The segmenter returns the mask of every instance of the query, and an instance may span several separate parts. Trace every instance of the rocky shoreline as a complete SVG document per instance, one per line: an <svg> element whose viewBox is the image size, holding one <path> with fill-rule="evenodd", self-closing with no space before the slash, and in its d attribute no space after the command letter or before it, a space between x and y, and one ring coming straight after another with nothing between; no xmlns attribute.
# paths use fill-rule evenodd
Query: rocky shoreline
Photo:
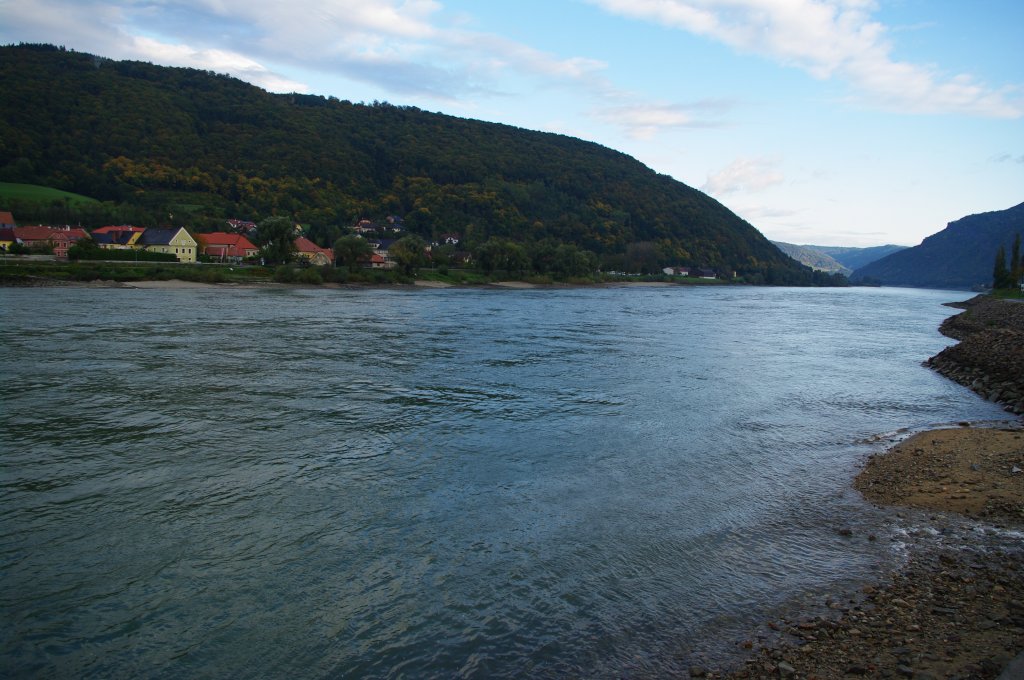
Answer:
<svg viewBox="0 0 1024 680"><path fill-rule="evenodd" d="M1018 415L1024 414L1024 303L997 299L986 296L978 296L965 302L949 305L965 309L964 313L948 318L940 327L940 332L961 342L928 359L925 364L945 376L975 391L984 398L1002 405L1006 410Z"/></svg>
<svg viewBox="0 0 1024 680"><path fill-rule="evenodd" d="M912 680L1024 680L1024 428L1019 420L991 426L962 426L919 433L867 461L853 484L870 503L907 508L896 517L924 519L927 529L912 529L907 539L909 554L904 565L878 583L813 604L815 612L780 617L765 624L774 635L740 643L749 653L741 667L728 669L690 668L690 677L744 680L767 678L834 680L853 678L908 678ZM924 363L1020 415L1024 390L1024 304L979 297L962 304L968 311L943 322L942 333L962 341Z"/></svg>

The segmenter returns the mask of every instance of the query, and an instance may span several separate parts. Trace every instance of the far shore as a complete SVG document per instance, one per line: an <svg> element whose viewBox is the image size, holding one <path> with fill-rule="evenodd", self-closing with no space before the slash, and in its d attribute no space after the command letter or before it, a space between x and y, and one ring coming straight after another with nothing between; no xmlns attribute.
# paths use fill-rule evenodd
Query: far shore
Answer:
<svg viewBox="0 0 1024 680"><path fill-rule="evenodd" d="M40 278L29 284L7 284L7 287L35 287L116 288L162 290L206 289L229 290L233 289L246 290L270 288L327 289L446 289L450 288L465 289L476 289L542 290L551 289L636 287L641 288L682 287L690 284L659 281L616 281L585 283L535 283L516 280L458 284L420 278L408 284L390 283L366 283L362 282L309 284L266 281L238 282L220 282L214 283L176 279L161 279L122 281L100 279L88 281L73 281Z"/></svg>

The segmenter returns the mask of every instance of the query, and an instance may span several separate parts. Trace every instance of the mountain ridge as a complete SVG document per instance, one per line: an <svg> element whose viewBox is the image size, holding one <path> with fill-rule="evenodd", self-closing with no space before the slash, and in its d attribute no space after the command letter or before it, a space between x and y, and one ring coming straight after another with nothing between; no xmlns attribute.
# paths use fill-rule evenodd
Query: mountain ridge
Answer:
<svg viewBox="0 0 1024 680"><path fill-rule="evenodd" d="M799 262L816 270L834 273L840 273L848 277L857 267L865 265L889 254L906 248L907 246L889 245L866 247L849 247L805 245L800 245L777 241L771 241L775 246L791 257Z"/></svg>
<svg viewBox="0 0 1024 680"><path fill-rule="evenodd" d="M991 285L995 254L1000 246L1009 249L1016 234L1024 234L1024 202L1010 208L965 216L948 224L944 229L924 239L920 245L896 252L855 270L851 278L854 281L875 281L884 285L962 289L981 288Z"/></svg>

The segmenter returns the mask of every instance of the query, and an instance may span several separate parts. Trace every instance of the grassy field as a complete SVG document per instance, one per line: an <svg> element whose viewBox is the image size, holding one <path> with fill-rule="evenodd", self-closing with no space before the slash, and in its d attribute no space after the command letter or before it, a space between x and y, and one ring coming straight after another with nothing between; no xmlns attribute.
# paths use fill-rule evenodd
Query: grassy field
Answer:
<svg viewBox="0 0 1024 680"><path fill-rule="evenodd" d="M0 205L11 199L49 203L49 202L66 200L72 203L98 203L97 200L81 195L52 188L36 185L4 182L0 182Z"/></svg>

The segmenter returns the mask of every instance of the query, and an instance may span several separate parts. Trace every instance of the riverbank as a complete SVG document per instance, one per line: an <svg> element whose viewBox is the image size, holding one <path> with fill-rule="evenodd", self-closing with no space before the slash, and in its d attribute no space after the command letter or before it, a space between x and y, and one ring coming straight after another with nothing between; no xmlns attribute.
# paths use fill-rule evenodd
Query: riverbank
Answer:
<svg viewBox="0 0 1024 680"><path fill-rule="evenodd" d="M1024 303L980 295L967 301L949 305L966 310L960 314L947 318L940 327L940 332L960 342L929 359L925 364L943 375L975 391L984 398L1002 405L1006 410L1019 415L1024 414Z"/></svg>
<svg viewBox="0 0 1024 680"><path fill-rule="evenodd" d="M721 673L693 667L690 676L729 679L782 678L827 680L854 677L932 679L947 678L1016 680L1024 677L1024 428L1016 420L992 427L963 426L921 432L869 459L853 484L869 502L929 514L925 540L907 539L908 559L900 569L857 593L819 603L826 615L797 614L766 623L773 637L742 643L751 653L742 667ZM963 304L970 311L943 322L942 332L963 341L925 362L940 372L1019 413L1013 393L1022 395L1019 338L1007 338L1024 330L1024 305L980 297ZM966 534L945 540L945 534L956 516L967 517Z"/></svg>
<svg viewBox="0 0 1024 680"><path fill-rule="evenodd" d="M327 282L319 284L285 283L270 281L230 282L210 282L175 279L161 279L122 281L103 279L81 281L46 278L38 278L13 284L8 282L7 287L39 287L108 288L165 290L196 289L242 290L265 288L350 289L447 289L451 288L472 289L504 289L517 290L610 287L625 287L652 288L697 285L709 285L692 282L640 281L605 281L589 283L536 283L524 281L499 281L475 283L455 283L426 279L417 279L410 283L367 283L361 282L339 283ZM711 285L726 285L721 283Z"/></svg>

